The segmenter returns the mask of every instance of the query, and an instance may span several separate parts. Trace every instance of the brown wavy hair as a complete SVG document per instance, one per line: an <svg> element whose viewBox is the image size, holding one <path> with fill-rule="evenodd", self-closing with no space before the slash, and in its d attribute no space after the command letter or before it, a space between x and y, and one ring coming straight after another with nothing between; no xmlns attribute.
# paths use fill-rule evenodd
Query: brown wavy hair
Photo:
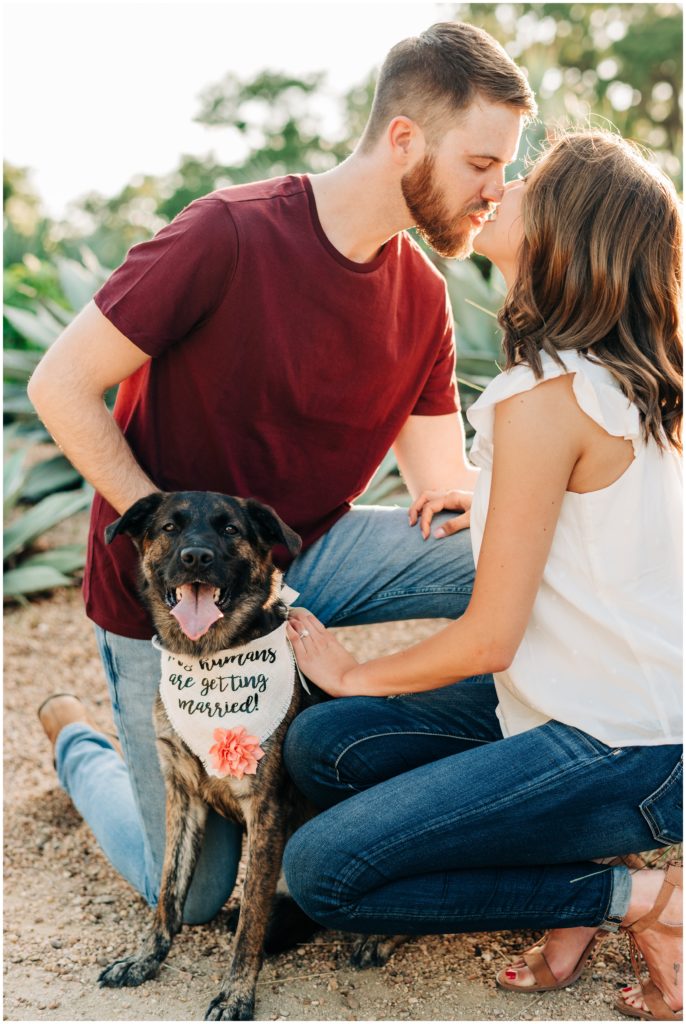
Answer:
<svg viewBox="0 0 686 1024"><path fill-rule="evenodd" d="M608 368L629 400L638 406L645 440L653 438L662 450L666 442L681 452L682 388L682 343L680 331L681 261L682 236L679 202L672 182L632 144L606 131L588 130L561 135L533 166L522 206L523 240L519 253L517 277L499 317L504 333L505 369L521 363L529 364L538 379L543 375L540 352L544 351L561 364L560 351L576 350Z"/></svg>

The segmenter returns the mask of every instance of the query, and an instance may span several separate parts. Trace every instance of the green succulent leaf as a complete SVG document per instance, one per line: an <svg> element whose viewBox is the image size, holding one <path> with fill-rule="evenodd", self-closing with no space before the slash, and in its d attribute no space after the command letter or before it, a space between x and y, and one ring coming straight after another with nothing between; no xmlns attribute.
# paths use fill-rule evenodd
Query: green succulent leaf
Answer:
<svg viewBox="0 0 686 1024"><path fill-rule="evenodd" d="M3 359L4 378L26 383L36 367L42 356L42 352L30 349L15 349L9 348L4 350Z"/></svg>
<svg viewBox="0 0 686 1024"><path fill-rule="evenodd" d="M27 476L26 459L26 453L23 449L15 452L6 459L3 466L3 509L5 517L17 502Z"/></svg>
<svg viewBox="0 0 686 1024"><path fill-rule="evenodd" d="M86 486L78 491L49 495L5 529L3 539L3 556L4 560L19 552L38 537L65 519L87 507L92 499L92 488Z"/></svg>
<svg viewBox="0 0 686 1024"><path fill-rule="evenodd" d="M59 278L62 289L69 303L74 311L79 311L88 303L97 289L99 282L93 273L81 264L74 260L65 258L58 258L56 261Z"/></svg>
<svg viewBox="0 0 686 1024"><path fill-rule="evenodd" d="M4 316L19 334L28 341L44 349L48 349L63 329L63 325L42 306L36 306L36 312L5 305L3 309Z"/></svg>
<svg viewBox="0 0 686 1024"><path fill-rule="evenodd" d="M34 566L48 566L61 573L70 574L83 568L86 561L86 546L82 543L62 546L38 553L27 558L22 563L22 569Z"/></svg>
<svg viewBox="0 0 686 1024"><path fill-rule="evenodd" d="M63 455L59 454L33 466L28 474L21 498L30 503L35 503L49 494L63 491L77 486L82 479L80 474Z"/></svg>
<svg viewBox="0 0 686 1024"><path fill-rule="evenodd" d="M4 396L3 401L4 414L12 414L16 416L36 416L34 408L26 393L26 387L24 382L20 384L5 379L3 389Z"/></svg>
<svg viewBox="0 0 686 1024"><path fill-rule="evenodd" d="M15 598L25 594L48 590L61 586L73 585L76 581L48 565L23 566L4 573L3 578L3 590L5 598Z"/></svg>

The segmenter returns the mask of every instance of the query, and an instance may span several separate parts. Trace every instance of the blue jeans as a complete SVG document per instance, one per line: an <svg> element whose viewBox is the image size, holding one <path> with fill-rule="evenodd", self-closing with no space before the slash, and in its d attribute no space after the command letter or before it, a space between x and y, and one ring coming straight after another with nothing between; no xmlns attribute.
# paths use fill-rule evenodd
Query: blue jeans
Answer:
<svg viewBox="0 0 686 1024"><path fill-rule="evenodd" d="M439 690L390 698L353 697L335 700L305 710L290 727L285 744L286 766L297 785L323 812L296 832L286 847L284 867L289 890L307 914L328 927L358 932L425 934L506 929L596 926L615 931L627 910L632 886L627 869L592 863L592 859L648 850L681 841L681 746L612 748L578 730L555 721L509 738L503 738L495 712L497 698L490 678L465 680Z"/></svg>
<svg viewBox="0 0 686 1024"><path fill-rule="evenodd" d="M165 792L155 746L152 710L160 675L159 655L149 642L117 636L96 627L98 644L109 687L114 716L124 756L123 762L106 737L80 722L62 729L55 748L58 779L94 833L110 862L153 907L157 903L165 844ZM430 539L424 542L418 527L409 528L405 509L355 507L290 566L285 581L301 594L297 603L311 609L325 624L340 626L412 618L457 617L463 613L471 596L474 568L468 530L443 540ZM211 919L226 902L234 886L241 849L241 832L237 826L210 811L205 841L185 906L184 920L191 924Z"/></svg>

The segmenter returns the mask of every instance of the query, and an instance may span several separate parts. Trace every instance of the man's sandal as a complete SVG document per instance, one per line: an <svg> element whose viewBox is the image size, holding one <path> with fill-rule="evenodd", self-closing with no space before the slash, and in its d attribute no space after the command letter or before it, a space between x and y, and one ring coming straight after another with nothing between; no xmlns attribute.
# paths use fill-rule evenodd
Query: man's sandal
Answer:
<svg viewBox="0 0 686 1024"><path fill-rule="evenodd" d="M522 954L521 959L500 971L496 976L496 982L501 988L522 993L543 992L568 987L577 981L587 964L592 962L603 940L608 935L607 931L599 930L590 940L582 952L572 972L563 979L556 978L545 957L543 949L548 935L542 938L538 943ZM513 984L505 976L506 970L517 970L528 967L534 978L534 985Z"/></svg>
<svg viewBox="0 0 686 1024"><path fill-rule="evenodd" d="M659 921L660 915L666 907L674 889L683 889L683 870L681 865L669 864L667 868L663 883L652 909L646 914L631 924L622 928L628 935L631 960L640 991L634 994L640 995L647 1009L642 1009L631 1005L620 995L615 999L615 1008L624 1015L644 1020L683 1021L683 1010L674 1011L668 1006L660 989L650 978L645 982L641 982L641 968L640 961L644 959L634 937L649 927L666 935L679 930L683 925L670 925Z"/></svg>

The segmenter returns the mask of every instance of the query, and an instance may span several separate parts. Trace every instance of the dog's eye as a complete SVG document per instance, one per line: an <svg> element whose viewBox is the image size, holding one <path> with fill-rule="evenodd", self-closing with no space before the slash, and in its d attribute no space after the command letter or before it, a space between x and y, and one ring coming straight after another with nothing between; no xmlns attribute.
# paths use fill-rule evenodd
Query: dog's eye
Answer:
<svg viewBox="0 0 686 1024"><path fill-rule="evenodd" d="M170 521L166 523L161 527L164 531L169 533L174 532L178 529L175 523Z"/></svg>
<svg viewBox="0 0 686 1024"><path fill-rule="evenodd" d="M227 534L234 535L238 533L238 530L236 526L232 524L227 524L224 528L224 532Z"/></svg>

